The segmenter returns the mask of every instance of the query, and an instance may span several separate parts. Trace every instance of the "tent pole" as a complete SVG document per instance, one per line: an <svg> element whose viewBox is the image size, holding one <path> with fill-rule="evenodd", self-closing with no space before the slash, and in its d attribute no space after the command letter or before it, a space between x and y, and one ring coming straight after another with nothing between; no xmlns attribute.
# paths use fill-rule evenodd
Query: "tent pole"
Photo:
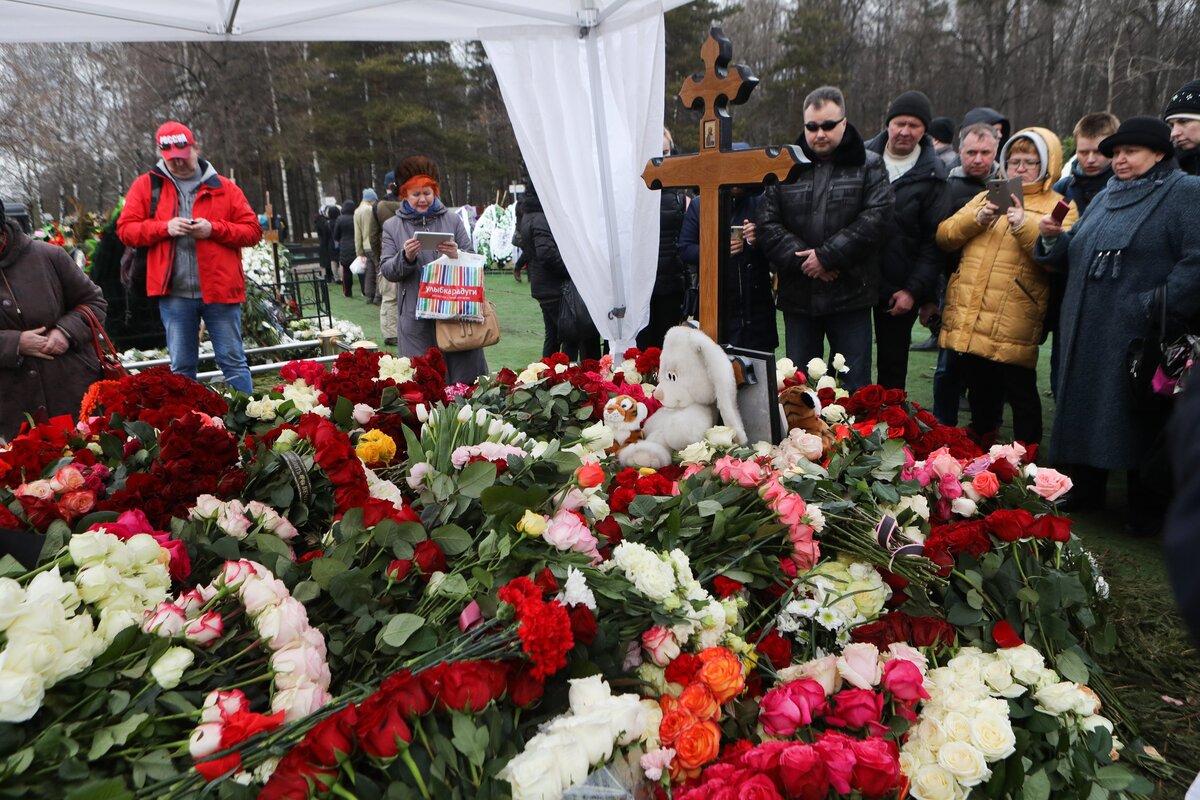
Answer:
<svg viewBox="0 0 1200 800"><path fill-rule="evenodd" d="M599 151L601 187L606 208L606 235L609 253L609 270L613 289L612 306L609 311L609 317L615 320L617 340L625 340L624 322L626 307L625 287L620 268L618 252L619 240L616 229L610 150L598 48L594 26L581 27L581 35L585 40L593 111L594 133Z"/></svg>

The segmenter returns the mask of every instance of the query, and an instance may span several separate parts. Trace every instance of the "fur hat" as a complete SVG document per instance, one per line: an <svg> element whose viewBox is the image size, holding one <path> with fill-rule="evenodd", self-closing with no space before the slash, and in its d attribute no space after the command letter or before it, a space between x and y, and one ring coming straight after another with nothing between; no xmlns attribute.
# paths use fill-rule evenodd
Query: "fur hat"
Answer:
<svg viewBox="0 0 1200 800"><path fill-rule="evenodd" d="M437 166L433 160L424 156L411 156L404 159L395 167L394 176L394 181L399 188L417 175L427 175L440 185L440 175Z"/></svg>

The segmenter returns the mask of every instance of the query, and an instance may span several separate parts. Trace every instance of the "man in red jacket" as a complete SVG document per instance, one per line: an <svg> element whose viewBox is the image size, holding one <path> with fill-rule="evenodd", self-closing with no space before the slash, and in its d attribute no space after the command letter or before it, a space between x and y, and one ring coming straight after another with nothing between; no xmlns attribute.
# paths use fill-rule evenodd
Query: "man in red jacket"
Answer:
<svg viewBox="0 0 1200 800"><path fill-rule="evenodd" d="M179 122L164 123L156 133L156 142L161 158L153 169L137 178L129 190L118 224L118 234L125 246L147 248L147 295L159 298L159 309L166 333L172 372L196 379L201 318L213 343L216 361L230 387L249 394L253 389L242 343L241 305L245 300L245 281L241 261L241 248L256 245L263 235L258 219L241 190L232 182L218 175L212 165L201 159L191 131Z"/></svg>

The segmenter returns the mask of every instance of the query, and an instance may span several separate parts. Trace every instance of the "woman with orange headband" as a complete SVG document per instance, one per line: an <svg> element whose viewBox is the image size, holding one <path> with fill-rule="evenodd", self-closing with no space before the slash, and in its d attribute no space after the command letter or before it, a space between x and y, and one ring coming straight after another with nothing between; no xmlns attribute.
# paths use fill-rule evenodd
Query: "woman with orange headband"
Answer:
<svg viewBox="0 0 1200 800"><path fill-rule="evenodd" d="M422 266L442 256L457 258L460 251L473 252L472 238L460 216L446 208L439 196L439 174L436 164L426 157L414 156L404 159L395 169L395 179L401 204L395 215L383 223L380 269L384 278L397 283L398 322L397 327L397 354L409 357L424 355L429 348L436 346L435 322L416 318L417 298ZM471 383L489 371L482 348L465 351L444 353L450 383ZM452 233L454 238L438 245L435 250L422 250L416 231Z"/></svg>

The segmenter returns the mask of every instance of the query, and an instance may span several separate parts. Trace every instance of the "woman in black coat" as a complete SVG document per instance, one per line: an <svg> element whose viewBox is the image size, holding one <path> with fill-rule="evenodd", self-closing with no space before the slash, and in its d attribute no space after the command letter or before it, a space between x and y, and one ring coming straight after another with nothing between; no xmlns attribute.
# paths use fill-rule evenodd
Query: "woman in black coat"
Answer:
<svg viewBox="0 0 1200 800"><path fill-rule="evenodd" d="M333 283L335 279L332 268L333 255L331 218L336 218L337 209L334 205L320 209L314 217L314 221L318 239L318 257L326 283Z"/></svg>
<svg viewBox="0 0 1200 800"><path fill-rule="evenodd" d="M354 262L357 256L354 238L354 221L353 217L355 206L353 200L348 200L343 203L340 215L332 222L333 232L333 243L338 252L344 296L349 297L354 296L352 290L354 277L349 266Z"/></svg>

